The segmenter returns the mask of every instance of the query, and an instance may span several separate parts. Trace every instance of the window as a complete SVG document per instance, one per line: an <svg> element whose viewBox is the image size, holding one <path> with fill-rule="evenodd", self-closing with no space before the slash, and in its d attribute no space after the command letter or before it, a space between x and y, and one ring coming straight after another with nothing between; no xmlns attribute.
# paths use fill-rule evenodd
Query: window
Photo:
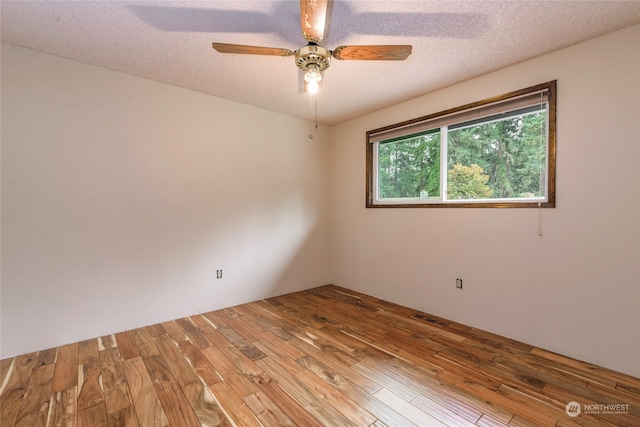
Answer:
<svg viewBox="0 0 640 427"><path fill-rule="evenodd" d="M547 83L424 117L367 132L367 207L555 207L555 124L556 81Z"/></svg>

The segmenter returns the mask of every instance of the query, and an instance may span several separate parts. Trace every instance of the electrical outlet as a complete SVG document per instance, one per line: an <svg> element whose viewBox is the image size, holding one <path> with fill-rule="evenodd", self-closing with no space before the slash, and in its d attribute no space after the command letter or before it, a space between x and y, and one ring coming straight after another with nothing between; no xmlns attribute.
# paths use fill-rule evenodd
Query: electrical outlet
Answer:
<svg viewBox="0 0 640 427"><path fill-rule="evenodd" d="M456 278L456 288L461 289L462 289L462 279Z"/></svg>
<svg viewBox="0 0 640 427"><path fill-rule="evenodd" d="M218 269L216 272L216 277L217 279L221 279L222 277L222 269Z"/></svg>

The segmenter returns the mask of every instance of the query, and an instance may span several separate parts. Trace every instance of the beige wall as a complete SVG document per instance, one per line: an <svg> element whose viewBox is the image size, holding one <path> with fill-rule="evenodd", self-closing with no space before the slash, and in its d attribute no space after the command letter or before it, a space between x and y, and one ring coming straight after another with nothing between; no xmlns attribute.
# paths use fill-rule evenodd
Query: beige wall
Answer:
<svg viewBox="0 0 640 427"><path fill-rule="evenodd" d="M329 153L328 128L321 126L314 140L309 140L309 122L229 101L9 45L2 44L2 307L2 357L18 354L301 289L328 283L327 177ZM223 279L216 279L216 269L223 269Z"/></svg>
<svg viewBox="0 0 640 427"><path fill-rule="evenodd" d="M323 127L312 141L308 140L308 122L216 98L12 46L2 44L2 290L2 357L332 282L640 377L640 26L636 26L329 128ZM539 83L558 79L558 176L557 209L543 210L543 237L538 237L538 211L527 209L364 209L365 131ZM464 290L455 290L455 277L464 278ZM223 279L214 279L217 268L224 269Z"/></svg>
<svg viewBox="0 0 640 427"><path fill-rule="evenodd" d="M350 121L331 128L331 194L332 266L334 283L604 366L640 376L640 25L629 28ZM365 131L556 79L558 80L557 187L557 208L542 211L543 237L538 237L538 210L527 209L365 209ZM455 289L455 278L463 278L464 290Z"/></svg>

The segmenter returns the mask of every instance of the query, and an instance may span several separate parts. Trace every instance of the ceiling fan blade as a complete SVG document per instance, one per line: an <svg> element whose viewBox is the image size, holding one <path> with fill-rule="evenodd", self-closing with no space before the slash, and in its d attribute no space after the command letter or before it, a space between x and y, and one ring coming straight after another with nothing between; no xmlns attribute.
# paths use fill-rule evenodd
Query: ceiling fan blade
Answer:
<svg viewBox="0 0 640 427"><path fill-rule="evenodd" d="M332 56L339 60L405 60L412 52L412 45L365 45L363 46L340 46L332 51Z"/></svg>
<svg viewBox="0 0 640 427"><path fill-rule="evenodd" d="M215 50L222 53L246 54L280 56L290 56L294 54L294 52L290 50L282 48L261 47L255 46L240 45L214 42L212 45Z"/></svg>
<svg viewBox="0 0 640 427"><path fill-rule="evenodd" d="M300 7L301 27L304 38L309 42L318 43L323 39L326 27L328 23L327 21L328 13L327 14L329 0L300 0Z"/></svg>

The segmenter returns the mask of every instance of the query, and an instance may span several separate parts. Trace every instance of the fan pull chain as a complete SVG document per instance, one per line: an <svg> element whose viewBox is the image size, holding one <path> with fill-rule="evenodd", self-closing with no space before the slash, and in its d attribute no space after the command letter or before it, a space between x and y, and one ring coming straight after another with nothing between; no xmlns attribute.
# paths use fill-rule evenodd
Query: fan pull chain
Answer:
<svg viewBox="0 0 640 427"><path fill-rule="evenodd" d="M542 237L542 213L541 204L543 204L539 202L538 205L538 236Z"/></svg>
<svg viewBox="0 0 640 427"><path fill-rule="evenodd" d="M315 98L315 129L317 130L318 126L317 113L317 97L314 97L314 95L310 93L309 96L309 105L310 113L313 114L313 101ZM308 138L311 139L314 137L312 128L310 127Z"/></svg>

